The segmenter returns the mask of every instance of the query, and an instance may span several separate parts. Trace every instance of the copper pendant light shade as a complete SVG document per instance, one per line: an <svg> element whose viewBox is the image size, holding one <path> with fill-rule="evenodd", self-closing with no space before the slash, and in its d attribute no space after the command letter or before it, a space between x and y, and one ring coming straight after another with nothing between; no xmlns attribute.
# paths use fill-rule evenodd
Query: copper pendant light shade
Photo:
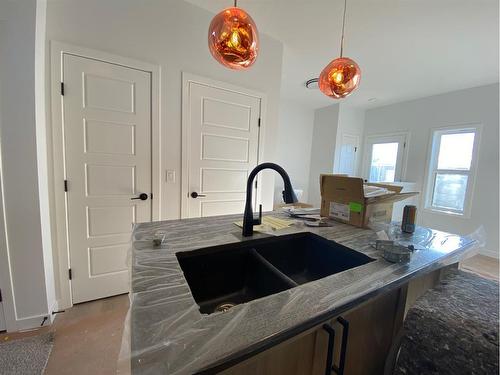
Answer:
<svg viewBox="0 0 500 375"><path fill-rule="evenodd" d="M208 43L211 54L219 63L231 69L239 70L248 68L253 65L257 57L259 45L258 34L256 24L248 13L238 7L235 0L234 7L226 8L215 16L211 22L208 33Z"/></svg>
<svg viewBox="0 0 500 375"><path fill-rule="evenodd" d="M343 98L347 96L358 87L361 76L361 71L357 63L352 59L345 57L342 57L335 59L326 66L321 73L319 79L319 88L327 96L337 99Z"/></svg>
<svg viewBox="0 0 500 375"><path fill-rule="evenodd" d="M361 76L361 71L357 63L353 60L343 56L343 49L346 11L347 0L344 0L344 8L342 30L340 53L340 57L333 60L324 68L319 77L319 88L324 94L332 98L337 99L345 98L349 95L358 87Z"/></svg>

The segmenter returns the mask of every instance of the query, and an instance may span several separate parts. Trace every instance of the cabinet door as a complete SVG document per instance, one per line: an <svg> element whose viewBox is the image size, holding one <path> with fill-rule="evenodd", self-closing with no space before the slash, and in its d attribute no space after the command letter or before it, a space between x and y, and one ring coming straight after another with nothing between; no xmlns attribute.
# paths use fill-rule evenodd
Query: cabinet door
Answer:
<svg viewBox="0 0 500 375"><path fill-rule="evenodd" d="M313 374L313 366L315 362L315 356L316 352L315 347L318 330L312 330L299 335L265 351L220 373L226 375L302 375ZM325 366L323 363L322 372L317 373L323 375Z"/></svg>
<svg viewBox="0 0 500 375"><path fill-rule="evenodd" d="M385 294L359 308L350 311L344 315L344 318L350 322L349 336L347 348L345 375L368 374L383 374L386 359L392 344L396 324L399 311L399 300L400 290Z"/></svg>
<svg viewBox="0 0 500 375"><path fill-rule="evenodd" d="M386 359L390 350L395 332L398 326L398 320L402 318L403 305L400 299L401 291L397 290L383 295L341 315L344 320L348 322L348 334L345 341L346 347L343 375L364 375L383 374ZM340 367L340 361L344 327L336 319L330 323L335 331L335 340L333 360L335 366Z"/></svg>

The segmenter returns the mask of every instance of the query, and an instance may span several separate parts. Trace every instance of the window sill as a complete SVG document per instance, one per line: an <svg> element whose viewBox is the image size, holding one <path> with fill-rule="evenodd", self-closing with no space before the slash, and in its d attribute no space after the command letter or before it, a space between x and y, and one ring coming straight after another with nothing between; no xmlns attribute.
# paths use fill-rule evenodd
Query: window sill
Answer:
<svg viewBox="0 0 500 375"><path fill-rule="evenodd" d="M450 217L462 219L470 219L470 213L459 213L451 211L442 210L429 207L425 207L423 210L428 213L433 214Z"/></svg>

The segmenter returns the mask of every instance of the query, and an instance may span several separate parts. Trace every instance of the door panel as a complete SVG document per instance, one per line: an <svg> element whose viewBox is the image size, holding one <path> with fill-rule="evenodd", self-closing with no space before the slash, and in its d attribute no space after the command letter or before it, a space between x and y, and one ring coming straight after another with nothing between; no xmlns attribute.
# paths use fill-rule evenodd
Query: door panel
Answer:
<svg viewBox="0 0 500 375"><path fill-rule="evenodd" d="M130 200L142 193L151 194L151 78L149 73L108 63L66 54L63 61L65 92L63 97L66 177L68 181L67 204L68 227L73 303L129 292L129 276L126 262L132 223L151 221L151 200Z"/></svg>
<svg viewBox="0 0 500 375"><path fill-rule="evenodd" d="M189 217L201 217L228 214L243 213L245 202L246 183L249 171L257 165L258 157L259 123L261 99L252 95L243 94L244 90L237 92L193 82L188 82L188 115L188 121L183 130L188 136L188 153L183 155L188 158L188 173L187 191L183 191L183 199L187 200L187 211L185 215ZM201 195L195 198L190 197L192 192L196 192Z"/></svg>
<svg viewBox="0 0 500 375"><path fill-rule="evenodd" d="M212 134L203 134L201 144L201 160L226 161L248 163L249 159L249 138L243 138L231 137Z"/></svg>
<svg viewBox="0 0 500 375"><path fill-rule="evenodd" d="M121 234L129 235L130 231L130 223L135 222L136 215L135 214L135 206L107 207L87 207L87 222L88 238L94 238L100 236L107 236Z"/></svg>
<svg viewBox="0 0 500 375"><path fill-rule="evenodd" d="M211 98L205 98L203 101L203 124L208 125L217 126L247 131L249 130L251 107L245 106L240 104L230 103Z"/></svg>
<svg viewBox="0 0 500 375"><path fill-rule="evenodd" d="M95 153L132 155L136 154L134 148L135 142L135 126L121 123L102 122L93 120L84 121L85 152L86 154Z"/></svg>
<svg viewBox="0 0 500 375"><path fill-rule="evenodd" d="M244 169L240 170L217 168L201 168L201 185L202 191L213 193L221 192L244 193L245 191L245 186L248 175L248 171Z"/></svg>
<svg viewBox="0 0 500 375"><path fill-rule="evenodd" d="M342 174L346 174L352 176L356 175L356 169L357 153L359 146L359 137L352 135L344 134L342 137L342 142L340 151L339 164L339 168L338 173Z"/></svg>

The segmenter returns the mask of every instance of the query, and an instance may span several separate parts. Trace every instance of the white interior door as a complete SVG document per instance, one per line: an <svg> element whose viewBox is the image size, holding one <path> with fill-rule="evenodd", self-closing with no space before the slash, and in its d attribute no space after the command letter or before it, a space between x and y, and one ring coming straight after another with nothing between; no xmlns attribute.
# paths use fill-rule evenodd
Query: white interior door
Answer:
<svg viewBox="0 0 500 375"><path fill-rule="evenodd" d="M218 215L243 213L245 202L246 182L249 173L258 163L259 131L261 98L246 93L243 89L239 92L213 86L187 81L183 88L189 92L184 97L188 102L184 114L188 118L183 123L183 131L187 148L183 154L183 158L187 158L185 165L187 176L182 194L184 202L183 216L192 217L202 217Z"/></svg>
<svg viewBox="0 0 500 375"><path fill-rule="evenodd" d="M356 173L356 165L357 157L359 146L359 137L354 135L347 134L343 134L342 136L340 152L339 161L339 166L338 173L342 174L346 174L353 177Z"/></svg>
<svg viewBox="0 0 500 375"><path fill-rule="evenodd" d="M67 183L67 212L73 303L81 302L128 292L129 288L128 268L126 262L133 222L151 221L151 80L150 73L96 60L65 54L63 61L64 92L63 101L65 164ZM142 193L145 200L136 199Z"/></svg>

